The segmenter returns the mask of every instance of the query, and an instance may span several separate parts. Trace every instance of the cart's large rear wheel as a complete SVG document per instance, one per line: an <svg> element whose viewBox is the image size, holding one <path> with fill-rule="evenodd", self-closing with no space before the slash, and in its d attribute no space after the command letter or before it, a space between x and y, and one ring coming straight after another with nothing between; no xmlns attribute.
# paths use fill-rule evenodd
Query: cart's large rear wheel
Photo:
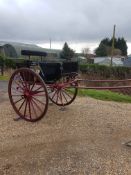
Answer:
<svg viewBox="0 0 131 175"><path fill-rule="evenodd" d="M8 88L9 98L12 105L16 113L22 118L28 121L33 122L40 120L46 113L47 112L48 104L48 95L47 90L45 84L39 75L38 75L33 71L29 69L25 68L21 68L21 69L16 70L12 75L9 82Z"/></svg>
<svg viewBox="0 0 131 175"><path fill-rule="evenodd" d="M78 92L77 83L69 84L69 86L65 86L61 87L61 84L58 83L58 86L54 87L49 86L47 87L50 100L54 103L59 106L65 106L70 104L74 101L76 97Z"/></svg>

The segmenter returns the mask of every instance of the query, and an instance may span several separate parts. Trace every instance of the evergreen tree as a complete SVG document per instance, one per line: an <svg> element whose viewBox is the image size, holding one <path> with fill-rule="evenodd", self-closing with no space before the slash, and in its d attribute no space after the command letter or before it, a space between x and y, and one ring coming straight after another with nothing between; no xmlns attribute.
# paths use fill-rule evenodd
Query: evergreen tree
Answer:
<svg viewBox="0 0 131 175"><path fill-rule="evenodd" d="M106 46L102 43L101 42L98 48L96 48L95 52L97 56L101 57L102 56L107 56L107 53Z"/></svg>
<svg viewBox="0 0 131 175"><path fill-rule="evenodd" d="M96 48L95 52L97 56L107 56L111 54L112 40L113 39L106 38L102 40L99 45L98 48ZM118 48L120 50L119 53L121 52L121 55L126 56L127 56L127 47L128 49L126 42L124 38L115 38L114 41L114 50L117 50L118 52Z"/></svg>
<svg viewBox="0 0 131 175"><path fill-rule="evenodd" d="M102 44L104 44L106 46L110 46L110 39L108 38L106 38L102 40L101 43Z"/></svg>
<svg viewBox="0 0 131 175"><path fill-rule="evenodd" d="M125 40L122 36L122 38L118 38L117 45L117 49L118 47L121 51L123 56L127 56L127 50L128 48Z"/></svg>
<svg viewBox="0 0 131 175"><path fill-rule="evenodd" d="M60 53L61 58L68 60L72 60L70 59L73 58L74 54L75 54L73 50L70 48L69 47L67 43L65 41L65 43L62 50L61 55Z"/></svg>

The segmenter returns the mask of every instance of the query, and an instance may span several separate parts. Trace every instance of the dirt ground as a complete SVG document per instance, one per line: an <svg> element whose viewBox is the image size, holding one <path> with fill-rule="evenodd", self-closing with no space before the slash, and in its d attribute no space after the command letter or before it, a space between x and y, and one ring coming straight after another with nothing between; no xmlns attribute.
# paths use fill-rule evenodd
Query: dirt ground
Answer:
<svg viewBox="0 0 131 175"><path fill-rule="evenodd" d="M106 102L92 99L92 98L84 98L77 97L74 103L66 108L63 112L55 105L50 105L47 114L43 119L36 123L31 123L23 120L15 121L13 120L16 116L8 100L7 92L1 90L0 95L0 120L0 175L131 175L131 147L127 147L124 143L131 140L131 104L118 103L112 102Z"/></svg>

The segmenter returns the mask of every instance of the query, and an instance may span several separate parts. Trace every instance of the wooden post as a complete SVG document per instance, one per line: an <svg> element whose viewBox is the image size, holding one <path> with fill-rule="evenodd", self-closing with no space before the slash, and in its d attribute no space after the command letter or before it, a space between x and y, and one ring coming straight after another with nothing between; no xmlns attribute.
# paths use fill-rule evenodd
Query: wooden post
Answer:
<svg viewBox="0 0 131 175"><path fill-rule="evenodd" d="M113 33L112 44L111 57L111 65L112 67L112 63L114 52L114 45L115 35L115 31L116 25L114 25Z"/></svg>

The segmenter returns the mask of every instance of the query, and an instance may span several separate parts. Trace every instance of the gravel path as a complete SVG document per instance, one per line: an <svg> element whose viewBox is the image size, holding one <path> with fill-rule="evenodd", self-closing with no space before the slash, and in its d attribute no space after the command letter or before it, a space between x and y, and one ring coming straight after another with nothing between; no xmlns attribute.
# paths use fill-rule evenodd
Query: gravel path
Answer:
<svg viewBox="0 0 131 175"><path fill-rule="evenodd" d="M81 98L77 97L76 101L71 105L66 108L66 111L60 111L58 106L50 105L46 116L40 121L36 123L30 123L23 120L16 122L12 120L16 115L7 99L2 103L0 103L0 175L6 174L9 175L83 175L131 175L131 148L124 145L125 142L131 140L131 104L118 103L112 102L105 102L88 98ZM6 98L7 94L5 94Z"/></svg>

